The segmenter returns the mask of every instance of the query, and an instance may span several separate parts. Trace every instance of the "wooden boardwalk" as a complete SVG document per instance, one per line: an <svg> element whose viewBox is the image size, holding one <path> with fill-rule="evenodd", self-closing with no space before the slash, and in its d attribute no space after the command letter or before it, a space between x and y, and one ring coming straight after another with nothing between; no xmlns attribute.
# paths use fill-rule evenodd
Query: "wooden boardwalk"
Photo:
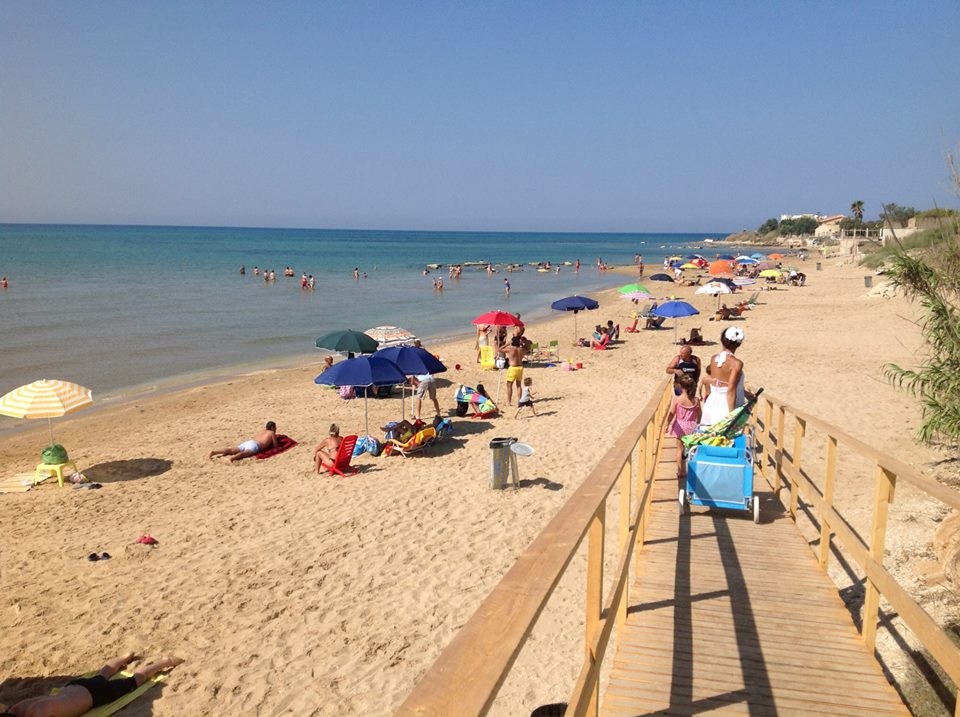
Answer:
<svg viewBox="0 0 960 717"><path fill-rule="evenodd" d="M861 639L832 582L820 569L810 548L758 475L755 484L765 498L759 526L745 513L694 508L691 516L679 516L673 445L665 446L657 472L650 518L636 580L631 588L627 619L602 701L602 714L614 716L727 714L748 715L906 715L910 714Z"/></svg>

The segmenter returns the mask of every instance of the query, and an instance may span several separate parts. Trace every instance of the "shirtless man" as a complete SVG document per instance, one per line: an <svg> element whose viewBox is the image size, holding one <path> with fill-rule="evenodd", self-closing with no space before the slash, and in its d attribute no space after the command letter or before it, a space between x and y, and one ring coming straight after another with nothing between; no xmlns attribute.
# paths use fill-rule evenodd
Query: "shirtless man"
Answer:
<svg viewBox="0 0 960 717"><path fill-rule="evenodd" d="M509 345L505 347L503 351L506 357L508 366L507 370L506 381L507 399L508 405L512 405L513 384L516 384L518 399L522 389L523 371L523 366L522 362L524 353L522 346L522 341L520 336L513 336Z"/></svg>
<svg viewBox="0 0 960 717"><path fill-rule="evenodd" d="M332 467L335 463L336 458L342 439L339 432L339 426L336 424L331 424L329 430L329 435L318 444L315 449L314 462L315 471L319 474L322 468L327 468Z"/></svg>
<svg viewBox="0 0 960 717"><path fill-rule="evenodd" d="M210 452L208 458L212 459L219 456L228 456L232 463L255 455L260 452L277 446L275 422L270 421L265 424L265 429L261 431L253 438L234 447L230 447Z"/></svg>

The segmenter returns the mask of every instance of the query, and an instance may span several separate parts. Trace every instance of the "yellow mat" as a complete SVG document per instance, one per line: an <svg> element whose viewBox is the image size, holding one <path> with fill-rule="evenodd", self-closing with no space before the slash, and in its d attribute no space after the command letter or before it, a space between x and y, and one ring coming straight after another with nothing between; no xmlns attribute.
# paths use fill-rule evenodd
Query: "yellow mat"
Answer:
<svg viewBox="0 0 960 717"><path fill-rule="evenodd" d="M23 473L3 478L0 478L0 493L13 493L29 491L33 486L34 474L30 473Z"/></svg>

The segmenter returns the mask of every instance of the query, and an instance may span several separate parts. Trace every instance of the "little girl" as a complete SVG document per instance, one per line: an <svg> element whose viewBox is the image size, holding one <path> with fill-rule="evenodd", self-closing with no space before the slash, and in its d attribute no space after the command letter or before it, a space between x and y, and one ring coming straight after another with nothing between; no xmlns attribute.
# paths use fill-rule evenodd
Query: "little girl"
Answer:
<svg viewBox="0 0 960 717"><path fill-rule="evenodd" d="M666 421L668 428L667 433L676 437L677 443L677 479L685 479L684 445L681 438L696 431L701 417L701 408L699 400L696 396L696 383L690 374L681 374L677 380L680 390L679 395L675 396L672 402Z"/></svg>

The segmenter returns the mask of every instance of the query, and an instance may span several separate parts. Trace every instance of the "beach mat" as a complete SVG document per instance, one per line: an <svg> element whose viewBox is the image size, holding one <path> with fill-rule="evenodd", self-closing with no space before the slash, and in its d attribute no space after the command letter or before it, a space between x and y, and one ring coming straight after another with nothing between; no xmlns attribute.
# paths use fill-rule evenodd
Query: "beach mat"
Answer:
<svg viewBox="0 0 960 717"><path fill-rule="evenodd" d="M110 703L92 709L84 713L82 717L108 717L133 702L156 684L166 679L166 674L158 674L148 680L131 692ZM119 679L133 676L133 672L121 671L110 679ZM87 678L93 677L99 673L95 671L84 674L82 677ZM59 693L61 688L56 688L50 692L54 696Z"/></svg>
<svg viewBox="0 0 960 717"><path fill-rule="evenodd" d="M296 441L285 435L277 433L276 438L279 446L257 453L254 457L257 459L265 459L282 453L299 444Z"/></svg>
<svg viewBox="0 0 960 717"><path fill-rule="evenodd" d="M29 491L33 486L34 474L30 473L23 473L0 479L0 493L16 493Z"/></svg>

